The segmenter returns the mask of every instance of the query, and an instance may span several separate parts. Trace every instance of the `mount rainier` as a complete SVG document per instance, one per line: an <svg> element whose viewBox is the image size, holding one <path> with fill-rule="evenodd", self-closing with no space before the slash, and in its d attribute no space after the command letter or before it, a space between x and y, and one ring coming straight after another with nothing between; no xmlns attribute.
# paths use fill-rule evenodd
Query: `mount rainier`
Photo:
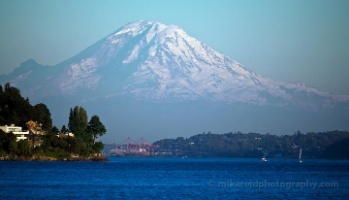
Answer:
<svg viewBox="0 0 349 200"><path fill-rule="evenodd" d="M284 109L276 112L284 113L289 108L301 110L302 114L292 114L292 116L304 116L304 112L310 113L315 112L323 113L328 110L336 113L344 104L345 109L344 116L348 115L347 107L349 100L349 95L335 95L298 83L287 83L274 81L256 74L242 65L187 34L184 30L176 26L149 21L139 21L126 25L69 59L54 66L44 66L37 63L33 60L28 60L10 74L0 76L0 84L8 82L21 89L23 96L27 96L34 102L43 102L54 107L61 106L72 107L79 104L84 104L95 111L100 110L96 105L107 105L111 107L121 105L114 103L121 99L141 103L147 102L156 108L170 104L176 104L176 111L181 104L192 107L202 101L206 105L220 105L237 109L242 107L246 110L252 110L256 113L264 107L272 108L273 110ZM332 126L347 129L348 125ZM232 115L236 110L228 114L233 119ZM191 130L202 131L197 127ZM314 121L314 126L321 121ZM154 116L153 110L149 116ZM270 129L262 128L262 130L268 131ZM235 124L230 131L234 131ZM220 126L218 122L214 127ZM173 111L168 111L166 116ZM138 107L132 104L132 108ZM105 113L111 110L105 109ZM58 114L52 114L58 118ZM321 120L327 120L320 116ZM332 128L331 124L326 128ZM343 117L342 113L338 116ZM224 130L228 130L227 126Z"/></svg>

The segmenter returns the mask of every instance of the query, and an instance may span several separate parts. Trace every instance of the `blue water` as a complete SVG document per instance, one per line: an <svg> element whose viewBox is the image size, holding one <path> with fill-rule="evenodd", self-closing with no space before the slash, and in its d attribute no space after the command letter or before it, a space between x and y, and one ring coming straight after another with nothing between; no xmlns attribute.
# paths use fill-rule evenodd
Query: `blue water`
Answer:
<svg viewBox="0 0 349 200"><path fill-rule="evenodd" d="M305 160L301 164L291 159L278 159L262 162L258 159L207 159L203 158L197 159L165 158L114 158L107 162L0 162L0 199L184 199L293 199L345 199L349 197L349 161Z"/></svg>

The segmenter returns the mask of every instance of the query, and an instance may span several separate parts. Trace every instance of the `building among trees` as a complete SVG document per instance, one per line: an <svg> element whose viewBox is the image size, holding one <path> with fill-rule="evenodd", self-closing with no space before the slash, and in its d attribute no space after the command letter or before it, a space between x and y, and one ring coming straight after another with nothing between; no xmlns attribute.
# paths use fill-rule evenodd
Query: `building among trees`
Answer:
<svg viewBox="0 0 349 200"><path fill-rule="evenodd" d="M29 131L22 131L22 127L18 126L15 126L15 124L11 124L10 126L4 125L6 126L0 126L0 129L4 131L5 133L9 133L11 132L16 136L16 140L17 142L21 140L27 140L29 137Z"/></svg>
<svg viewBox="0 0 349 200"><path fill-rule="evenodd" d="M20 93L20 90L10 85L10 83L6 83L3 87L0 83L0 126L0 142L0 159L16 160L19 159L64 159L81 158L92 159L95 154L99 154L102 150L104 146L102 142L96 140L107 132L98 115L93 115L89 122L86 110L82 107L76 106L70 110L69 119L69 130L63 125L60 132L57 127L52 125L51 113L45 104L41 103L32 106L28 98L23 98ZM99 158L96 160L103 160L103 158Z"/></svg>

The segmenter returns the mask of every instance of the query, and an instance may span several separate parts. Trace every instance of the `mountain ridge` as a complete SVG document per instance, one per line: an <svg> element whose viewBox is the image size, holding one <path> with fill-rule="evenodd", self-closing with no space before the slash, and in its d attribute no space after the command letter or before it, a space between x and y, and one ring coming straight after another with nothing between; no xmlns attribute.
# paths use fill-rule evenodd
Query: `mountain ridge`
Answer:
<svg viewBox="0 0 349 200"><path fill-rule="evenodd" d="M67 118L69 109L76 105L83 106L101 117L108 129L118 133L107 135L123 141L126 137L137 137L143 133L147 134L146 138L153 141L167 137L190 135L204 131L220 132L239 131L248 132L291 133L297 130L308 131L340 130L349 130L349 125L346 121L349 117L349 96L332 94L307 86L303 83L288 83L272 80L259 75L241 64L187 34L183 29L173 25L167 25L151 21L137 21L124 26L93 44L74 56L53 66L37 64L34 59L24 62L10 74L0 76L0 84L10 83L21 90L23 96L28 97L31 102L44 102L50 109L54 120L59 125L67 124L62 120Z"/></svg>
<svg viewBox="0 0 349 200"><path fill-rule="evenodd" d="M307 107L312 109L331 106L337 102L349 101L349 95L335 95L298 83L287 83L274 81L256 74L247 68L223 54L218 52L196 39L190 36L180 27L173 25L165 25L159 22L141 21L129 23L72 57L52 67L46 66L48 72L42 75L45 85L25 90L32 92L25 95L32 96L37 93L44 95L79 95L79 90L91 89L96 90L102 85L110 85L111 91L101 95L100 97L127 95L132 98L162 100L169 98L176 98L180 101L184 100L207 99L214 101L220 101L228 103L242 102L260 105L267 105L272 104L270 98L278 99L276 105L281 106L289 104ZM19 74L11 83L16 86L32 75L28 74ZM316 101L307 97L317 96ZM17 72L22 67L18 67L13 73Z"/></svg>

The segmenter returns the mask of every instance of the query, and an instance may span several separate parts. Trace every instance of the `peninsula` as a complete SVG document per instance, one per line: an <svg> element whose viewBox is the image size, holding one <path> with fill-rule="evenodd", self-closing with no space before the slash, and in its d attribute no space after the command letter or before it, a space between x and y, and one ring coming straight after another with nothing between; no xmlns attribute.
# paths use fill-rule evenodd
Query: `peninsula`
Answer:
<svg viewBox="0 0 349 200"><path fill-rule="evenodd" d="M72 161L103 161L108 160L100 154L104 146L102 142L97 142L97 138L105 134L107 130L97 115L93 115L88 122L87 112L83 107L76 106L70 110L67 128L64 124L60 129L53 125L50 112L46 105L42 103L32 106L28 98L24 99L20 94L20 90L6 83L4 87L0 84L0 160L34 160L51 161L55 160Z"/></svg>

